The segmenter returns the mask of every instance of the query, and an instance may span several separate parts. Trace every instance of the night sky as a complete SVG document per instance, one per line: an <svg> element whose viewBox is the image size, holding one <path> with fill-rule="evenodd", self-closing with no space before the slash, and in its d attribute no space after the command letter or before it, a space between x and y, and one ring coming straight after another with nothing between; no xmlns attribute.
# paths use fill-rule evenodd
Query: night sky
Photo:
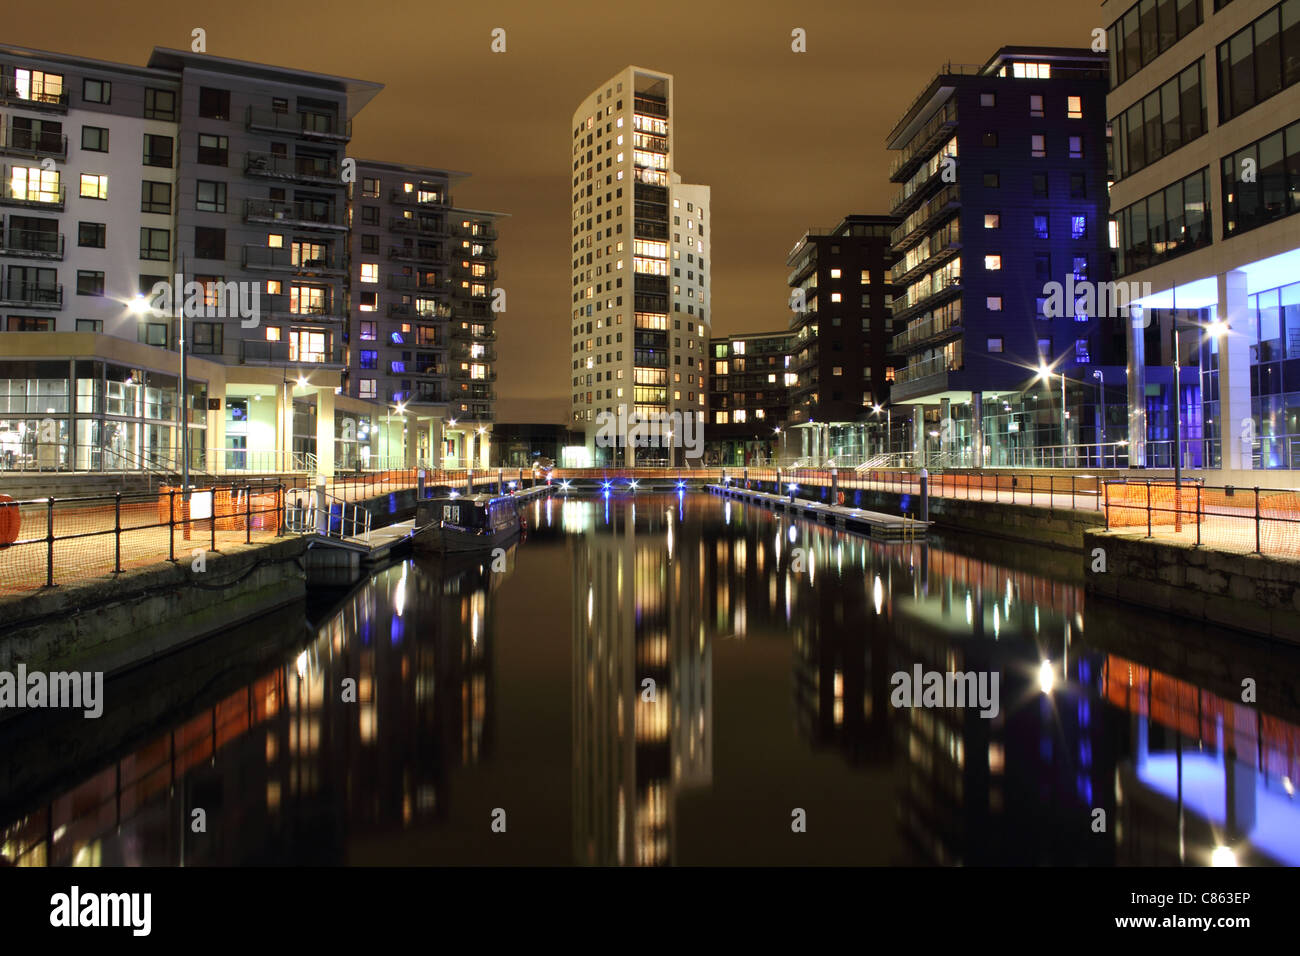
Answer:
<svg viewBox="0 0 1300 956"><path fill-rule="evenodd" d="M522 0L450 4L428 0L224 2L197 7L169 2L45 3L34 16L8 18L6 42L143 66L154 46L189 49L192 28L207 30L207 53L381 82L387 86L356 118L350 155L472 172L452 196L458 205L505 211L498 263L509 309L499 323L498 421L564 421L569 384L571 118L574 108L595 86L629 64L672 73L676 80L675 167L685 181L712 186L714 334L786 327L786 255L807 227L831 227L846 213L885 213L896 186L888 182L884 136L944 62L982 64L1002 45L1088 46L1093 28L1103 26L1096 0L1001 0L995 11L979 0L819 2L581 2ZM791 29L807 30L807 54L791 53ZM506 29L507 52L491 53L491 30Z"/></svg>

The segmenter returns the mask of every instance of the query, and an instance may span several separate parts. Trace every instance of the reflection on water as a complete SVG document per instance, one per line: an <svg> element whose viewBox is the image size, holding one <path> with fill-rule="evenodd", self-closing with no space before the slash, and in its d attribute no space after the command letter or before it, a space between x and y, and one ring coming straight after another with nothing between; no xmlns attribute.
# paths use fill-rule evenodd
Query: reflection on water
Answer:
<svg viewBox="0 0 1300 956"><path fill-rule="evenodd" d="M1229 640L1115 606L1087 607L1080 584L1050 571L1051 553L963 539L922 545L883 544L708 496L648 495L532 502L529 539L498 560L451 567L407 561L378 574L326 614L309 641L256 679L197 700L185 718L141 723L130 746L105 743L103 759L68 767L54 757L4 797L0 853L21 864L352 862L573 862L608 865L720 862L991 864L1300 864L1300 812L1293 791L1300 765L1300 707L1274 689L1294 685L1300 662L1291 652L1233 650L1241 673L1174 675L1153 665L1155 649ZM972 709L892 707L891 675L920 665L926 671L994 671L1000 678L1000 711L992 720ZM1237 687L1252 672L1273 674L1256 704L1239 703ZM487 824L498 807L510 814L507 834L494 834ZM208 815L207 833L190 828L195 807ZM807 814L807 833L790 830L795 808Z"/></svg>

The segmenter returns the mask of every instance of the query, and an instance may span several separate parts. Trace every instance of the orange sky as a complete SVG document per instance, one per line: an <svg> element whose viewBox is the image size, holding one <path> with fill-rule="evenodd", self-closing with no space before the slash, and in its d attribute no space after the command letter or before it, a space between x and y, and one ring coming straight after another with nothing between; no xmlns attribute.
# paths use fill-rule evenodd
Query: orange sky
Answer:
<svg viewBox="0 0 1300 956"><path fill-rule="evenodd" d="M862 0L858 2L626 2L618 19L609 17L610 3L522 0L474 3L421 0L184 3L167 0L50 2L31 17L10 17L5 42L143 65L154 45L188 49L193 27L206 29L209 53L383 82L387 88L357 117L350 153L356 156L458 169L474 173L454 194L456 204L511 213L501 226L499 269L509 308L499 323L499 421L562 421L567 413L571 255L569 125L574 106L596 85L629 63L675 74L675 165L683 180L712 186L713 250L713 326L714 334L785 327L785 255L809 226L831 226L846 212L884 213L896 187L888 182L884 135L943 62L982 63L1002 44L1087 46L1100 22L1100 4L1089 0ZM806 29L808 53L792 54L789 38L794 27ZM506 29L507 52L491 53L491 30Z"/></svg>

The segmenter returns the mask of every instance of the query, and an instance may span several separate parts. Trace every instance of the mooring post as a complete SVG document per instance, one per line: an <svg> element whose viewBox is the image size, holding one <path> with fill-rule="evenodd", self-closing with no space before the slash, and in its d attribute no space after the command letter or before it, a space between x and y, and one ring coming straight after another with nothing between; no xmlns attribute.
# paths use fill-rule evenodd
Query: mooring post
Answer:
<svg viewBox="0 0 1300 956"><path fill-rule="evenodd" d="M921 520L928 523L929 519L929 503L928 499L929 487L928 469L922 468L920 472Z"/></svg>
<svg viewBox="0 0 1300 956"><path fill-rule="evenodd" d="M316 485L316 533L323 536L327 536L329 527L329 511L326 500L326 480L322 477L318 477Z"/></svg>

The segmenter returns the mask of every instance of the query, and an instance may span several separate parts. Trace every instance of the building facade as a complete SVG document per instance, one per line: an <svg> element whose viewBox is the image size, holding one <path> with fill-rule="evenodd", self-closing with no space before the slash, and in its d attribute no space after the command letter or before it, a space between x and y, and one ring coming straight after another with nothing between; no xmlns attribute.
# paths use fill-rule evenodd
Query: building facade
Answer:
<svg viewBox="0 0 1300 956"><path fill-rule="evenodd" d="M1186 468L1296 468L1300 461L1300 223L1300 43L1300 2L1169 0L1137 4L1112 0L1101 7L1107 28L1111 90L1106 110L1115 131L1117 178L1111 192L1119 279L1143 287L1142 307L1128 327L1130 431L1153 438L1132 451L1138 464L1171 465L1176 407L1180 458ZM1176 353L1182 369L1177 397L1148 381L1152 367L1172 366Z"/></svg>
<svg viewBox="0 0 1300 956"><path fill-rule="evenodd" d="M709 463L731 466L779 459L784 429L789 416L791 387L795 377L790 370L790 332L745 333L710 339L708 364L709 386L707 421L706 459Z"/></svg>
<svg viewBox="0 0 1300 956"><path fill-rule="evenodd" d="M706 386L705 354L710 318L710 237L709 187L682 183L674 170L673 127L673 78L666 74L630 66L596 88L576 109L572 122L572 208L571 409L574 428L584 433L587 463L676 462L701 455ZM638 419L651 425L642 431L634 426Z"/></svg>
<svg viewBox="0 0 1300 956"><path fill-rule="evenodd" d="M890 176L899 187L889 211L901 220L892 237L897 331L891 346L899 358L890 400L913 407L911 453L926 461L979 466L1017 464L1027 448L1098 441L1105 431L1105 389L1123 381L1123 322L1090 308L1081 290L1104 287L1112 277L1107 231L1106 57L1088 50L1005 46L981 67L947 66L918 94L887 137L887 147L898 152ZM1117 391L1107 413L1116 417L1111 436L1123 425L1122 392ZM1060 400L1062 380L1067 387L1066 410Z"/></svg>
<svg viewBox="0 0 1300 956"><path fill-rule="evenodd" d="M831 229L809 229L788 255L791 318L790 329L790 371L795 377L791 386L788 445L800 457L819 461L835 457L859 459L865 455L876 427L875 407L888 401L894 370L888 352L895 325L895 287L890 276L894 261L889 240L899 221L891 216L849 215Z"/></svg>
<svg viewBox="0 0 1300 956"><path fill-rule="evenodd" d="M490 361L469 364L462 389L444 375L446 412L394 418L375 377L374 394L362 394L361 342L351 335L353 290L366 287L351 265L352 214L349 191L352 160L345 160L354 115L382 89L380 84L181 51L155 49L146 68L0 45L0 152L4 161L0 237L0 468L86 470L178 470L183 458L193 472L316 470L323 474L370 465L466 456L434 433L433 424L458 414L473 421L484 463L492 395L472 379L491 380ZM492 287L472 281L491 268L488 234L495 214L466 212L451 223L445 273L450 301L465 300L464 321L481 310ZM412 377L396 377L395 401L406 402Z"/></svg>

